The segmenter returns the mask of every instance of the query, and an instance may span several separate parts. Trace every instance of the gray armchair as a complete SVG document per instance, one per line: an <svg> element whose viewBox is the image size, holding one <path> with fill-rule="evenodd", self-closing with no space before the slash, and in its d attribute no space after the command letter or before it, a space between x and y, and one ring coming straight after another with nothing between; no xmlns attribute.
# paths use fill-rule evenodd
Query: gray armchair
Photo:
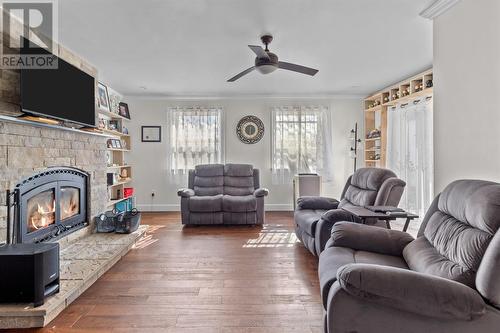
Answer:
<svg viewBox="0 0 500 333"><path fill-rule="evenodd" d="M338 223L332 228L331 240L320 256L319 269L321 292L325 310L325 332L356 332L361 333L396 332L417 333L452 332L456 333L499 332L500 324L500 190L500 184L477 180L460 180L452 183L434 200L423 221L416 239L403 232L347 222Z"/></svg>
<svg viewBox="0 0 500 333"><path fill-rule="evenodd" d="M189 170L188 188L178 190L177 194L181 199L181 212L182 224L195 224L199 225L214 224L264 224L264 198L268 193L268 189L260 188L259 175L259 170L248 164L210 164L196 166L194 170Z"/></svg>
<svg viewBox="0 0 500 333"><path fill-rule="evenodd" d="M297 237L312 254L318 256L323 250L330 237L332 226L339 221L344 221L361 222L353 216L340 208L351 205L358 206L378 205L383 206L397 206L404 190L406 183L398 178L392 171L386 169L376 168L361 168L348 178L342 193L340 202L334 199L319 197L302 197L298 198L294 217ZM367 221L368 224L376 221Z"/></svg>

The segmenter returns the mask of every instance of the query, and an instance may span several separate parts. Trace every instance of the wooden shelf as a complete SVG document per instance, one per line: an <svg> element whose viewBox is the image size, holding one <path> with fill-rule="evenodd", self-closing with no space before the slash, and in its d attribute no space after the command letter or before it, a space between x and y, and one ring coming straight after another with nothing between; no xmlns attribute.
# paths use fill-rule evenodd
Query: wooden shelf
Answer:
<svg viewBox="0 0 500 333"><path fill-rule="evenodd" d="M117 182L112 185L108 185L109 187L113 187L126 184L132 181L132 180L130 177L129 179L122 181Z"/></svg>
<svg viewBox="0 0 500 333"><path fill-rule="evenodd" d="M383 104L383 106L394 106L398 104L403 104L424 96L433 94L433 87L429 87L431 88L426 88L420 91L412 93L406 96L400 98Z"/></svg>
<svg viewBox="0 0 500 333"><path fill-rule="evenodd" d="M120 115L116 113L111 112L98 108L96 109L99 114L106 116L112 119L117 119L126 121L130 121L131 120L127 118Z"/></svg>
<svg viewBox="0 0 500 333"><path fill-rule="evenodd" d="M112 151L117 151L128 152L131 150L129 149L123 149L111 148L107 148L107 150Z"/></svg>
<svg viewBox="0 0 500 333"><path fill-rule="evenodd" d="M120 165L118 166L108 166L107 169L115 169L128 168L132 166L128 165Z"/></svg>
<svg viewBox="0 0 500 333"><path fill-rule="evenodd" d="M130 137L130 135L128 134L122 133L114 130L104 129L101 128L100 130L105 134L108 134L114 137Z"/></svg>
<svg viewBox="0 0 500 333"><path fill-rule="evenodd" d="M379 105L371 108L366 109L365 112L374 112L379 111L381 110L383 105Z"/></svg>
<svg viewBox="0 0 500 333"><path fill-rule="evenodd" d="M107 206L108 207L113 206L118 203L128 199L132 197L127 197L125 198L117 199L108 201Z"/></svg>
<svg viewBox="0 0 500 333"><path fill-rule="evenodd" d="M392 106L408 103L427 96L432 96L433 92L432 84L433 80L433 68L427 70L372 94L364 99L363 108L365 133L369 133L368 129L380 131L380 136L375 138L364 138L366 144L364 152L365 164L372 167L377 166L386 167L387 145L388 136L387 133L387 115ZM377 102L382 104L370 108L368 107L376 104ZM374 160L375 155L381 158ZM425 88L427 84L431 87ZM403 96L401 95L408 93L408 95ZM380 146L375 149L375 145ZM399 95L402 97L395 98Z"/></svg>

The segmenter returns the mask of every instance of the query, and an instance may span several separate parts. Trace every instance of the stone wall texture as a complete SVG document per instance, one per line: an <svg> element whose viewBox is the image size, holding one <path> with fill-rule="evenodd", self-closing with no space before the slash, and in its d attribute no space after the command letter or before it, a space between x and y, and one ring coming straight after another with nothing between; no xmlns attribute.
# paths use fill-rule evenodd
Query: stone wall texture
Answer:
<svg viewBox="0 0 500 333"><path fill-rule="evenodd" d="M90 208L91 218L89 222L93 224L93 217L106 210L107 196L106 174L107 170L106 145L107 138L89 133L35 126L0 120L0 243L6 239L6 223L7 219L6 190L13 189L19 181L41 171L53 166L74 167L86 171L90 176L90 197L88 201Z"/></svg>

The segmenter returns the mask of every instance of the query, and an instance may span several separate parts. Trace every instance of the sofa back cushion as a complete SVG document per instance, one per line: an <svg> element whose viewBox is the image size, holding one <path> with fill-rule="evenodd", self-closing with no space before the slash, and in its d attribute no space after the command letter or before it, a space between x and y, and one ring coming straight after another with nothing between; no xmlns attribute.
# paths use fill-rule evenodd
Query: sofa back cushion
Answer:
<svg viewBox="0 0 500 333"><path fill-rule="evenodd" d="M425 218L418 238L406 247L403 254L409 267L413 270L438 276L463 283L471 287L475 287L478 269L482 266L483 257L493 237L500 226L500 184L477 180L459 180L448 185L433 204ZM482 268L482 276L487 277L494 269Z"/></svg>
<svg viewBox="0 0 500 333"><path fill-rule="evenodd" d="M339 209L347 205L366 206L375 204L379 191L385 181L390 178L396 177L396 175L390 170L378 168L360 168L349 178L347 186L344 190L344 194L339 205Z"/></svg>
<svg viewBox="0 0 500 333"><path fill-rule="evenodd" d="M254 184L254 170L252 165L246 164L226 164L224 167L224 182L223 193L227 195L239 196L243 196L253 194L255 189Z"/></svg>
<svg viewBox="0 0 500 333"><path fill-rule="evenodd" d="M197 196L211 196L221 194L223 194L224 178L224 165L220 164L208 164L206 165L196 165L194 173L193 188Z"/></svg>

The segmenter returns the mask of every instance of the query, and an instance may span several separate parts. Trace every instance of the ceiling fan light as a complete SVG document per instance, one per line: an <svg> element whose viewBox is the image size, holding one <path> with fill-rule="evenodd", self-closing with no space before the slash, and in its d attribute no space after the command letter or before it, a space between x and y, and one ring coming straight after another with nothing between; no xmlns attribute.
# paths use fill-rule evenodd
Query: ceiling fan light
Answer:
<svg viewBox="0 0 500 333"><path fill-rule="evenodd" d="M268 74L274 72L278 67L274 65L270 65L264 64L266 65L261 65L255 68L261 73L264 74Z"/></svg>

